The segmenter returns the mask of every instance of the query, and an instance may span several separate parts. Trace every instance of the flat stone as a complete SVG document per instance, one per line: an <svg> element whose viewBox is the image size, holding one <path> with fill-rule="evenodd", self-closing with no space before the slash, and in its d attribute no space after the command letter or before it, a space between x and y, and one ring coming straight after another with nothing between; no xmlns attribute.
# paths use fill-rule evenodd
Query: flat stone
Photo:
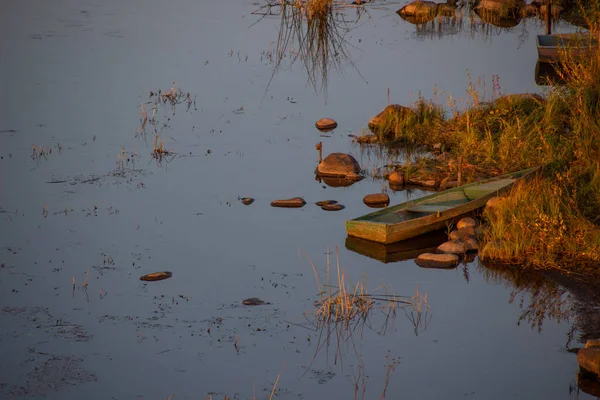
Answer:
<svg viewBox="0 0 600 400"><path fill-rule="evenodd" d="M332 119L328 118L322 118L317 121L315 125L317 129L322 130L328 130L335 129L338 125L336 121Z"/></svg>
<svg viewBox="0 0 600 400"><path fill-rule="evenodd" d="M341 210L345 208L346 207L342 205L337 203L333 203L335 204L325 204L321 206L322 209L326 211L337 211Z"/></svg>
<svg viewBox="0 0 600 400"><path fill-rule="evenodd" d="M463 228L455 230L450 233L449 238L450 240L454 240L466 238L476 238L477 234L476 228L472 227L473 226L468 226Z"/></svg>
<svg viewBox="0 0 600 400"><path fill-rule="evenodd" d="M585 345L585 349L586 348L600 347L600 339L588 339Z"/></svg>
<svg viewBox="0 0 600 400"><path fill-rule="evenodd" d="M170 278L172 277L172 272L167 271L164 271L160 272L156 272L144 275L139 278L142 281L158 281Z"/></svg>
<svg viewBox="0 0 600 400"><path fill-rule="evenodd" d="M325 205L330 205L338 203L336 200L323 200L321 201L317 201L315 204L320 207L324 206Z"/></svg>
<svg viewBox="0 0 600 400"><path fill-rule="evenodd" d="M359 176L360 170L360 166L354 157L348 154L340 153L331 153L323 160L318 164L316 173L321 176L336 177L345 177L349 176L352 177Z"/></svg>
<svg viewBox="0 0 600 400"><path fill-rule="evenodd" d="M466 227L470 226L474 228L477 226L477 223L475 219L468 217L464 218L462 218L457 224L457 229L465 228Z"/></svg>
<svg viewBox="0 0 600 400"><path fill-rule="evenodd" d="M239 200L245 205L249 205L253 203L254 201L254 199L249 197L244 197Z"/></svg>
<svg viewBox="0 0 600 400"><path fill-rule="evenodd" d="M580 368L599 377L600 377L600 347L591 347L589 348L580 349L577 355L577 357Z"/></svg>
<svg viewBox="0 0 600 400"><path fill-rule="evenodd" d="M477 242L472 238L467 238L464 240L451 240L440 245L437 250L444 253L455 254L463 254L469 251L477 250L478 246Z"/></svg>
<svg viewBox="0 0 600 400"><path fill-rule="evenodd" d="M370 194L365 196L363 200L363 201L366 205L373 206L388 205L390 201L389 195L388 195L384 193L379 193L375 194Z"/></svg>
<svg viewBox="0 0 600 400"><path fill-rule="evenodd" d="M451 268L455 267L458 263L459 259L456 255L452 254L442 254L424 253L415 258L415 263L421 267L426 268Z"/></svg>
<svg viewBox="0 0 600 400"><path fill-rule="evenodd" d="M392 185L400 186L404 184L404 176L400 173L398 171L394 171L392 172L391 172L388 179L391 186Z"/></svg>
<svg viewBox="0 0 600 400"><path fill-rule="evenodd" d="M274 207L294 208L298 208L303 207L306 203L303 198L298 197L294 197L294 198L278 200L271 202L271 206Z"/></svg>

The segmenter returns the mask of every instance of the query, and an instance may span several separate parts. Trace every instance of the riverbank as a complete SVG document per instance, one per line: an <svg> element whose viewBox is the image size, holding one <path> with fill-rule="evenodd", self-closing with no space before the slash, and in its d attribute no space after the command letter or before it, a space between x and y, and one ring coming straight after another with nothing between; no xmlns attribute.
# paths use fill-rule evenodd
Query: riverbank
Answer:
<svg viewBox="0 0 600 400"><path fill-rule="evenodd" d="M531 180L519 183L494 211L482 214L487 225L483 232L481 259L518 264L538 269L554 269L583 276L600 275L600 141L600 55L592 51L584 57L576 57L567 50L556 68L566 85L559 87L551 87L544 96L529 94L502 95L499 80L493 79L492 101L481 101L474 85L468 84L471 104L461 112L452 100L446 109L420 97L415 107L390 106L371 121L370 127L381 141L400 143L410 149L425 148L438 155L433 158L425 156L398 169L406 181L426 181L429 173L440 185L461 174L462 183L536 166L542 166L539 175ZM594 37L599 31L600 11L596 10L588 16Z"/></svg>

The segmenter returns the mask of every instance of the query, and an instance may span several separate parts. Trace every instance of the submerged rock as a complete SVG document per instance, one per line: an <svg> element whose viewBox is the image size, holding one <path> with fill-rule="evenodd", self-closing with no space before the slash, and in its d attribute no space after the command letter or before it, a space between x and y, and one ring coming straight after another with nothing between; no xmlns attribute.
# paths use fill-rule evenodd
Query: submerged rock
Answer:
<svg viewBox="0 0 600 400"><path fill-rule="evenodd" d="M298 208L303 207L306 203L303 198L298 197L294 197L294 198L278 200L274 200L271 204L272 207L295 208Z"/></svg>
<svg viewBox="0 0 600 400"><path fill-rule="evenodd" d="M315 125L317 129L322 130L328 130L335 129L338 125L336 121L332 119L328 118L322 118L317 121Z"/></svg>
<svg viewBox="0 0 600 400"><path fill-rule="evenodd" d="M329 211L337 211L341 210L345 208L346 207L338 203L334 203L332 204L325 204L321 206L322 210Z"/></svg>
<svg viewBox="0 0 600 400"><path fill-rule="evenodd" d="M158 281L166 279L172 277L172 272L167 271L164 271L160 272L156 272L144 275L139 278L142 281Z"/></svg>
<svg viewBox="0 0 600 400"><path fill-rule="evenodd" d="M254 199L250 197L244 197L239 200L245 205L249 205L253 203L254 201Z"/></svg>
<svg viewBox="0 0 600 400"><path fill-rule="evenodd" d="M360 167L355 158L348 154L340 153L331 153L323 160L318 164L316 173L321 176L334 177L359 177Z"/></svg>
<svg viewBox="0 0 600 400"><path fill-rule="evenodd" d="M452 254L441 254L425 253L420 255L415 259L415 263L421 267L426 268L450 268L454 267L459 263L459 259L456 255Z"/></svg>
<svg viewBox="0 0 600 400"><path fill-rule="evenodd" d="M389 176L388 180L389 180L390 185L400 186L404 184L404 176L400 173L397 171L393 171Z"/></svg>
<svg viewBox="0 0 600 400"><path fill-rule="evenodd" d="M467 227L471 227L475 228L477 225L477 223L475 219L469 217L465 217L460 220L459 221L457 224L457 229L461 229Z"/></svg>
<svg viewBox="0 0 600 400"><path fill-rule="evenodd" d="M259 298L255 297L251 297L253 298L249 298L242 300L242 304L249 306L257 306L267 304L269 304Z"/></svg>
<svg viewBox="0 0 600 400"><path fill-rule="evenodd" d="M367 205L373 207L381 207L386 206L389 204L390 200L389 195L388 195L384 193L379 193L375 194L371 194L367 195L363 198L363 202Z"/></svg>
<svg viewBox="0 0 600 400"><path fill-rule="evenodd" d="M600 347L590 347L588 348L580 349L577 355L578 362L581 369L588 372L593 374L600 378Z"/></svg>

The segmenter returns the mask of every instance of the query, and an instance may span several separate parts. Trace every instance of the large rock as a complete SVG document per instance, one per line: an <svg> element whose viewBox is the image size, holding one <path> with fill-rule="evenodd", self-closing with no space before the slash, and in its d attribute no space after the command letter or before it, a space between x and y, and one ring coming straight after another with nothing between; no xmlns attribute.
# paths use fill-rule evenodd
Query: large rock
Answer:
<svg viewBox="0 0 600 400"><path fill-rule="evenodd" d="M457 265L459 260L457 256L453 254L441 254L425 253L420 255L415 259L415 263L421 267L428 268L451 268Z"/></svg>
<svg viewBox="0 0 600 400"><path fill-rule="evenodd" d="M600 347L590 347L588 348L580 349L577 355L578 362L580 366L580 368L599 377L600 379Z"/></svg>
<svg viewBox="0 0 600 400"><path fill-rule="evenodd" d="M377 133L382 128L388 126L389 123L393 121L405 121L410 117L416 115L412 109L397 104L393 104L387 106L384 110L370 120L368 126L373 132ZM388 132L386 132L379 132L384 134Z"/></svg>
<svg viewBox="0 0 600 400"><path fill-rule="evenodd" d="M298 208L303 207L306 203L303 198L297 197L294 198L278 200L274 200L271 204L272 207L293 208Z"/></svg>
<svg viewBox="0 0 600 400"><path fill-rule="evenodd" d="M475 228L477 225L477 223L475 219L469 217L465 217L460 220L459 221L457 224L457 229L461 229L469 226Z"/></svg>
<svg viewBox="0 0 600 400"><path fill-rule="evenodd" d="M316 173L321 176L332 177L360 177L360 167L355 158L348 154L340 153L331 153L323 160L318 164Z"/></svg>
<svg viewBox="0 0 600 400"><path fill-rule="evenodd" d="M411 23L416 24L421 24L433 20L437 16L438 12L438 6L435 2L418 0L410 3L403 7L399 10L397 12L403 19Z"/></svg>

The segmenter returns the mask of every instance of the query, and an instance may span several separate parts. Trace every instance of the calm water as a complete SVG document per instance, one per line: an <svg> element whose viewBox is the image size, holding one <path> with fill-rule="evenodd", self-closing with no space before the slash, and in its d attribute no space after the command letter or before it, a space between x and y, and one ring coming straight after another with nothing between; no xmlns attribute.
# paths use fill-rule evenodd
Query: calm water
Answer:
<svg viewBox="0 0 600 400"><path fill-rule="evenodd" d="M268 398L277 376L277 399L352 399L359 381L358 398L379 398L386 387L386 367L393 357L400 360L387 385L387 398L561 399L590 397L577 389L577 358L565 348L580 346L581 332L571 332L577 320L575 297L549 282L514 279L471 263L450 271L420 269L412 260L386 264L346 249L344 221L370 211L362 203L363 195L389 189L378 180L366 179L348 188L333 188L315 181L316 143L323 140L324 154L341 151L353 154L370 171L387 162L352 145L347 134L359 134L372 116L386 106L388 87L392 102L408 104L421 94L465 99L469 80L499 78L503 94L542 90L534 83L535 36L544 26L530 19L513 29L462 30L440 35L420 31L394 13L404 4L376 2L357 18L355 10L348 10L347 52L351 56L330 72L327 93L314 91L300 61L290 66L289 55L273 77L273 55L280 21L251 14L263 4L249 1L4 1L0 15L0 235L0 398L68 399L199 399L214 393L214 398ZM309 323L318 291L309 257L324 280L328 248L333 258L337 246L340 265L354 284L362 278L372 293L383 285L400 296L426 292L432 318L417 334L402 310L383 330L384 316L378 312L347 341L319 347L319 335ZM149 91L169 90L174 84L196 100L191 106L157 107L158 137L175 156L161 163L151 158L154 134L149 126L145 139L139 134L141 103L150 101ZM302 195L309 204L298 210L270 208L270 200ZM340 126L325 138L314 129L314 122L325 115L336 119ZM145 285L138 276L162 269L174 272L172 279ZM326 213L311 203L332 197L347 207L338 213ZM423 195L423 191L389 193L393 203ZM241 299L257 296L271 303L261 307L243 307ZM254 196L255 204L243 206L237 196ZM32 145L52 153L32 158Z"/></svg>

